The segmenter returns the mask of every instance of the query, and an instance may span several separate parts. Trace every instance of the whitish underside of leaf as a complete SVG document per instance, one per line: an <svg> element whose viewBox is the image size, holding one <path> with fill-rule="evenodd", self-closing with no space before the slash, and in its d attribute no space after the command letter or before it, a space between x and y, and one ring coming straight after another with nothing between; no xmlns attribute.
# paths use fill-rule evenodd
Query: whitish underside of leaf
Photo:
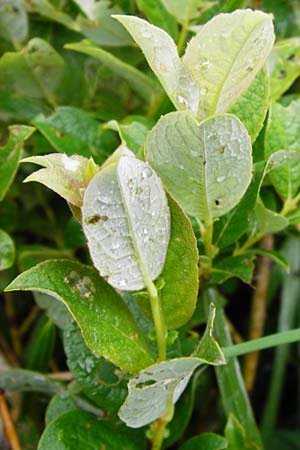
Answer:
<svg viewBox="0 0 300 450"><path fill-rule="evenodd" d="M272 17L260 11L244 10L238 10L229 14L219 14L202 27L195 37L191 40L183 57L183 62L195 79L200 89L200 99L198 117L203 118L209 115L226 112L247 89L265 63L273 45L274 35Z"/></svg>
<svg viewBox="0 0 300 450"><path fill-rule="evenodd" d="M138 17L118 15L115 18L120 21L133 37L143 52L151 68L160 81L174 105L179 110L187 110L196 116L199 100L199 90L190 72L186 68L179 57L176 46L172 38L163 30Z"/></svg>
<svg viewBox="0 0 300 450"><path fill-rule="evenodd" d="M167 411L170 404L175 404L186 387L195 369L200 365L204 363L215 365L220 365L226 362L223 354L219 346L213 336L213 324L215 313L215 307L211 303L209 313L208 324L204 335L199 344L194 357L178 358L161 362L146 368L135 377L130 380L128 386L128 396L119 413L120 418L129 426L135 428L143 426L164 415Z"/></svg>
<svg viewBox="0 0 300 450"><path fill-rule="evenodd" d="M220 115L206 120L199 125L190 114L183 112L174 112L161 118L149 134L146 144L146 157L161 177L166 187L187 213L201 220L205 220L222 216L237 204L245 192L251 180L252 158L252 152L250 138L245 128L239 120L232 115Z"/></svg>
<svg viewBox="0 0 300 450"><path fill-rule="evenodd" d="M88 240L89 249L95 266L111 285L122 290L139 290L146 286L147 280L155 280L162 271L166 256L170 234L170 214L165 193L161 181L149 164L130 156L122 156L117 164L110 164L99 172L92 180L85 192L82 211L83 217L83 228Z"/></svg>

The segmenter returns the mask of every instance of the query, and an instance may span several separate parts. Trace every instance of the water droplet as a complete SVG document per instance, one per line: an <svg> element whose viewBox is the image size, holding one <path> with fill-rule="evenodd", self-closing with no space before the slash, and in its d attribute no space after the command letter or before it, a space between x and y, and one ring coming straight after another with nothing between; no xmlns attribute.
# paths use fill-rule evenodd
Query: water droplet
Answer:
<svg viewBox="0 0 300 450"><path fill-rule="evenodd" d="M216 179L216 180L218 183L224 181L225 177L226 176L218 176Z"/></svg>
<svg viewBox="0 0 300 450"><path fill-rule="evenodd" d="M196 150L191 150L191 155L194 157L198 157L199 156L199 152Z"/></svg>
<svg viewBox="0 0 300 450"><path fill-rule="evenodd" d="M148 168L145 168L142 172L142 177L143 179L151 177L153 173L151 169L147 167Z"/></svg>
<svg viewBox="0 0 300 450"><path fill-rule="evenodd" d="M127 285L127 280L125 279L121 279L119 283L120 287L126 287Z"/></svg>
<svg viewBox="0 0 300 450"><path fill-rule="evenodd" d="M180 104L186 106L184 107L188 107L188 102L182 95L178 95L177 98L177 99L179 103Z"/></svg>
<svg viewBox="0 0 300 450"><path fill-rule="evenodd" d="M148 230L145 226L143 229L143 234L146 235L148 234Z"/></svg>
<svg viewBox="0 0 300 450"><path fill-rule="evenodd" d="M200 71L204 71L208 69L210 67L211 63L205 58L203 58L199 63L197 66L197 69Z"/></svg>
<svg viewBox="0 0 300 450"><path fill-rule="evenodd" d="M205 95L207 92L207 88L205 87L201 87L199 91L200 95Z"/></svg>
<svg viewBox="0 0 300 450"><path fill-rule="evenodd" d="M152 33L148 28L144 28L141 33L143 37L147 38L151 38L152 37Z"/></svg>

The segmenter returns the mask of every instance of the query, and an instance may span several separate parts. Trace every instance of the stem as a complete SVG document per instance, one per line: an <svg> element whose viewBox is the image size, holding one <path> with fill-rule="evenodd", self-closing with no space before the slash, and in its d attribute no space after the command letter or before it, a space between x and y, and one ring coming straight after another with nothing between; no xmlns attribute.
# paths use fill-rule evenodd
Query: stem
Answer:
<svg viewBox="0 0 300 450"><path fill-rule="evenodd" d="M287 198L280 213L280 214L284 216L289 213L289 212L294 210L297 206L297 204L300 200L300 193L299 193L293 198Z"/></svg>
<svg viewBox="0 0 300 450"><path fill-rule="evenodd" d="M165 431L168 424L172 419L174 412L174 406L170 400L168 411L168 412L153 423L152 430L154 434L154 435L152 443L152 450L160 450L165 436Z"/></svg>
<svg viewBox="0 0 300 450"><path fill-rule="evenodd" d="M163 314L160 298L158 291L152 280L148 279L146 285L147 290L149 295L150 304L155 328L159 360L162 361L166 359L166 332L167 332Z"/></svg>
<svg viewBox="0 0 300 450"><path fill-rule="evenodd" d="M270 266L271 262L269 257L262 256L259 260L256 278L257 282L256 287L253 294L251 312L250 317L249 340L260 338L263 334L266 315L266 300L270 275ZM246 356L244 364L244 377L246 389L250 392L253 388L259 359L259 351ZM271 251L273 247L273 235L268 235L263 239L261 247Z"/></svg>
<svg viewBox="0 0 300 450"><path fill-rule="evenodd" d="M21 447L20 443L16 430L15 425L13 421L6 401L5 398L3 389L0 389L0 416L2 420L4 428L5 433L7 437L11 450L22 450Z"/></svg>
<svg viewBox="0 0 300 450"><path fill-rule="evenodd" d="M281 345L284 345L300 341L300 328L274 334L250 341L244 342L240 344L235 345L221 348L226 358L230 358L239 356L243 355L247 353L254 352L261 350L267 349Z"/></svg>
<svg viewBox="0 0 300 450"><path fill-rule="evenodd" d="M184 45L185 47L188 32L188 28L189 20L186 20L182 26L177 46L179 55L181 55L184 49Z"/></svg>
<svg viewBox="0 0 300 450"><path fill-rule="evenodd" d="M203 239L205 251L206 255L210 258L213 258L214 254L214 251L212 243L213 237L213 221L211 220L205 224L205 228L203 234Z"/></svg>

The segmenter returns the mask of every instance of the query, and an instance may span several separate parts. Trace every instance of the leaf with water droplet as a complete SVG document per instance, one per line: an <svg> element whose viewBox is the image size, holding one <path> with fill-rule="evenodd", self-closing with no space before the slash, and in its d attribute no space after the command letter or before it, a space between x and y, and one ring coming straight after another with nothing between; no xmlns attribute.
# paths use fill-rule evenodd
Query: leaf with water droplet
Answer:
<svg viewBox="0 0 300 450"><path fill-rule="evenodd" d="M200 97L199 107L197 117L204 118L211 114L227 112L247 89L265 63L268 56L271 52L274 40L272 17L260 11L242 10L237 10L229 14L219 14L202 27L195 37L191 39L183 58L183 62L190 72L200 87L206 89L206 94Z"/></svg>
<svg viewBox="0 0 300 450"><path fill-rule="evenodd" d="M115 18L121 22L130 33L142 50L151 68L160 81L174 105L179 110L187 110L195 115L198 109L199 95L199 89L192 76L182 62L178 54L176 45L171 37L163 30L138 17L118 15Z"/></svg>
<svg viewBox="0 0 300 450"><path fill-rule="evenodd" d="M223 353L214 339L212 334L215 309L211 304L207 329L194 356L190 357L178 358L158 363L146 368L135 377L130 380L128 386L128 396L119 413L120 418L130 427L137 428L145 425L166 414L170 403L175 404L185 389L194 371L198 366L206 363L214 365L225 364L225 359Z"/></svg>
<svg viewBox="0 0 300 450"><path fill-rule="evenodd" d="M146 142L146 154L149 161L161 177L167 189L189 215L194 216L201 220L205 220L222 216L237 204L245 192L251 180L252 158L252 152L250 138L242 123L233 115L221 115L210 118L204 121L199 125L191 115L185 112L175 112L162 117L151 131Z"/></svg>
<svg viewBox="0 0 300 450"><path fill-rule="evenodd" d="M149 279L154 280L159 276L164 266L170 235L170 215L166 197L161 181L149 164L139 160L133 156L121 156L118 162L110 164L103 169L93 178L85 192L82 211L83 219L83 228L88 241L89 250L94 264L102 276L107 278L108 282L113 286L122 290L138 290L145 287Z"/></svg>
<svg viewBox="0 0 300 450"><path fill-rule="evenodd" d="M265 157L268 158L274 153L280 150L285 149L296 152L300 154L300 100L293 101L286 107L276 102L273 102L270 110L268 123L265 134ZM296 195L300 185L300 179L299 175L300 167L300 161L287 155L287 162L272 170L269 174L270 179L274 187L280 196L284 198L291 198Z"/></svg>
<svg viewBox="0 0 300 450"><path fill-rule="evenodd" d="M37 181L51 189L73 205L80 207L82 204L82 191L87 185L90 180L98 170L98 166L93 161L78 155L68 156L65 154L54 153L43 156L34 156L23 159L21 162L33 163L44 167L25 178L24 182Z"/></svg>
<svg viewBox="0 0 300 450"><path fill-rule="evenodd" d="M276 43L270 56L269 57L267 64L270 76L271 99L275 100L281 97L282 94L288 90L288 89L300 74L300 37L292 37L294 38L284 39Z"/></svg>
<svg viewBox="0 0 300 450"><path fill-rule="evenodd" d="M7 291L22 290L29 290L47 293L62 301L67 307L80 328L87 345L94 353L104 357L123 369L130 372L136 372L154 362L153 358L143 335L130 312L119 295L100 277L95 269L69 260L55 260L44 262L22 273L6 289Z"/></svg>

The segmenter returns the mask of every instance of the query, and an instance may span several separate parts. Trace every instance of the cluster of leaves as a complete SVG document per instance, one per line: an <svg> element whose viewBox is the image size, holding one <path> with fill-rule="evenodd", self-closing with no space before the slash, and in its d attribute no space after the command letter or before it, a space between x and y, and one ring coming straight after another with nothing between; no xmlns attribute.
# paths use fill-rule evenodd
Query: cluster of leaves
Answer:
<svg viewBox="0 0 300 450"><path fill-rule="evenodd" d="M45 449L90 448L144 450L150 440L154 450L162 448L199 449L297 449L300 434L294 431L296 413L291 412L284 430L275 432L285 367L290 360L287 347L276 349L274 373L265 403L259 402L262 436L257 426L236 356L250 351L247 342L233 347L224 306L228 303L228 314L244 335L247 322L247 306L240 304L231 310L233 302L241 295L250 297L245 285L254 283L255 260L259 255L273 260L268 306L279 318L266 323L267 330L280 332L276 337L253 345L252 350L296 339L283 332L299 325L298 290L300 171L300 103L297 82L300 72L300 40L295 15L300 13L297 2L279 2L274 11L272 2L264 1L259 5L237 0L135 0L81 0L63 1L7 0L0 4L0 99L0 115L3 146L0 150L0 287L3 292L1 307L1 363L0 386L8 392L36 391L52 397L46 409L46 429L38 436L45 404L29 393L39 407L31 411L24 402L18 428L23 447ZM59 382L45 374L67 370L72 383ZM267 249L259 243L268 235L277 235L273 249ZM279 286L281 290L279 313L276 301ZM260 6L265 12L240 8ZM276 45L272 17L270 11L275 15ZM37 181L60 196L35 183L20 183ZM43 167L34 172L31 163ZM25 296L17 291L34 291ZM223 408L215 405L219 397Z"/></svg>

